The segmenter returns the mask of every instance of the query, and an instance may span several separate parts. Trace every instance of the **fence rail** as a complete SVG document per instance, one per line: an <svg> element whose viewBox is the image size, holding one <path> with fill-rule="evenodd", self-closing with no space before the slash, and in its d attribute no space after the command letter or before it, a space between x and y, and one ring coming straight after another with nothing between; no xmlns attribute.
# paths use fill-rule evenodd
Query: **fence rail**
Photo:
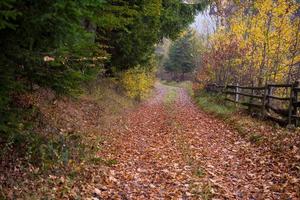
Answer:
<svg viewBox="0 0 300 200"><path fill-rule="evenodd" d="M263 87L253 86L240 86L239 84L235 85L224 85L210 84L206 85L206 91L211 92L217 92L225 94L225 100L229 101L236 104L240 104L248 107L251 111L254 107L263 116L271 119L279 123L284 124L293 124L297 127L299 123L300 117L298 110L300 107L300 102L298 99L298 95L300 92L299 82L295 82L294 84L268 84ZM273 91L279 89L284 90L286 95L277 95L279 94ZM283 104L287 108L281 108ZM277 103L272 103L273 100Z"/></svg>

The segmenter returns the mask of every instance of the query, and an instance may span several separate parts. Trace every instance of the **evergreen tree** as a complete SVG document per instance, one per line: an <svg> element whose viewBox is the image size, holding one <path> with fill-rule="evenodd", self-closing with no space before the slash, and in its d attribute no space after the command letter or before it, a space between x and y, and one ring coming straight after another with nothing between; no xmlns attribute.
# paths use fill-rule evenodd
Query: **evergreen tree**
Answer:
<svg viewBox="0 0 300 200"><path fill-rule="evenodd" d="M83 1L83 2L68 0L63 1L57 0L50 1L44 0L6 0L0 2L0 46L1 46L0 59L0 132L7 132L18 120L13 117L16 109L18 109L11 98L19 93L33 88L34 84L52 88L63 93L67 93L74 92L80 82L89 78L100 69L92 66L97 64L97 60L93 59L95 57L105 56L104 52L92 41L93 33L89 32L83 24L84 19L93 20L91 10L102 6L102 1Z"/></svg>
<svg viewBox="0 0 300 200"><path fill-rule="evenodd" d="M192 5L183 3L181 0L175 0L129 1L125 3L122 1L111 0L110 3L114 1L114 5L130 8L130 22L123 27L117 29L112 31L105 31L105 39L110 42L111 48L108 50L111 55L111 60L108 67L118 70L122 70L134 67L137 65L147 66L151 56L154 51L155 45L165 37L167 38L176 39L182 30L188 27L190 23L192 23L196 14L205 8L207 1L202 1L202 3Z"/></svg>
<svg viewBox="0 0 300 200"><path fill-rule="evenodd" d="M180 0L131 0L127 1L121 0L85 0L81 1L67 0L1 0L0 5L0 44L1 48L0 59L0 131L5 129L3 124L9 124L8 116L14 106L10 98L20 92L31 90L34 85L51 88L62 93L74 93L83 82L95 78L104 67L111 74L139 66L150 69L150 61L156 44L164 37L176 38L182 29L188 26L192 21L197 12L203 9L206 2L194 5L185 4Z"/></svg>
<svg viewBox="0 0 300 200"><path fill-rule="evenodd" d="M173 78L178 80L180 74L180 79L183 80L186 73L190 73L191 72L195 69L194 50L193 46L194 40L195 35L194 35L193 31L189 30L183 34L183 36L178 39L171 45L169 54L169 58L164 65L167 72L169 72L173 73Z"/></svg>

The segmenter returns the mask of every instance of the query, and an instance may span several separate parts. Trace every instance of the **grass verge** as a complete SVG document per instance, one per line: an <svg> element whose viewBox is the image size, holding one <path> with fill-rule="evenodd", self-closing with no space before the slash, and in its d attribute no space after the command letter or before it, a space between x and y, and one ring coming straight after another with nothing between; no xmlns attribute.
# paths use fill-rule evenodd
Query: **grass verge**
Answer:
<svg viewBox="0 0 300 200"><path fill-rule="evenodd" d="M287 146L287 142L289 145L293 145L295 138L299 138L300 134L300 130L299 128L293 131L289 129L280 126L274 123L269 121L265 121L258 118L251 117L247 111L241 107L236 107L233 103L225 102L223 95L213 94L207 93L203 91L199 91L194 97L196 104L204 111L223 120L224 122L228 124L242 137L252 144L261 146L268 145L271 151L278 152L278 148L282 150L285 149L288 151Z"/></svg>
<svg viewBox="0 0 300 200"><path fill-rule="evenodd" d="M299 161L300 149L298 148L300 145L300 129L291 130L280 126L272 122L259 119L260 118L251 117L247 111L241 107L236 107L230 103L225 103L224 97L213 94L208 94L202 91L195 95L195 101L202 110L222 120L232 129L250 145L258 151L260 156L267 155L270 162L275 164L279 163L283 166L281 174L287 174L291 177L299 178L300 174L300 166ZM201 199L211 199L211 187L208 183L202 188ZM289 185L294 185L290 181ZM297 191L300 191L298 186ZM296 194L300 195L299 192Z"/></svg>
<svg viewBox="0 0 300 200"><path fill-rule="evenodd" d="M224 100L224 98L222 95L214 94L209 94L203 91L200 91L195 97L196 103L205 111L212 114L216 115L223 118L227 118L233 114L234 113L238 111L238 108L231 104L227 104Z"/></svg>

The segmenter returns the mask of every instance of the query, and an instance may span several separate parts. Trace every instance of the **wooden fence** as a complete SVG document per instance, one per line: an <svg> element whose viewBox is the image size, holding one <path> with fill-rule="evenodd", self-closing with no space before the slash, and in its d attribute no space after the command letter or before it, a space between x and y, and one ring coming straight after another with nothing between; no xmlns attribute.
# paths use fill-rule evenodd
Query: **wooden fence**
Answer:
<svg viewBox="0 0 300 200"><path fill-rule="evenodd" d="M268 84L263 87L247 86L240 86L239 84L233 85L226 85L224 86L213 84L206 85L206 91L211 92L219 92L225 94L225 99L236 104L240 104L247 107L254 112L259 112L263 118L268 118L279 123L283 125L293 125L298 126L300 118L298 110L300 106L300 102L298 96L300 92L299 82L295 82L294 84Z"/></svg>

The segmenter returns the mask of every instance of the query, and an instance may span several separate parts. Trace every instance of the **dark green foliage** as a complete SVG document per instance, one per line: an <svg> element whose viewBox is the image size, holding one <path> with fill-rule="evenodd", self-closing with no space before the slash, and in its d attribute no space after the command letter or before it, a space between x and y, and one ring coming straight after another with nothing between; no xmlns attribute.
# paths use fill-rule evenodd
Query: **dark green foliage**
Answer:
<svg viewBox="0 0 300 200"><path fill-rule="evenodd" d="M165 66L165 70L174 74L174 78L177 79L179 74L183 80L184 74L187 73L192 72L195 67L193 51L193 41L194 33L191 31L187 31L189 32L184 33L184 35L175 41L172 45L170 49L169 56L169 58L164 65Z"/></svg>
<svg viewBox="0 0 300 200"><path fill-rule="evenodd" d="M179 35L181 30L183 30L187 28L194 19L198 12L203 10L207 4L209 2L204 0L202 1L198 1L201 3L193 4L185 4L180 0L163 0L162 3L163 7L160 19L161 23L160 38L166 37L175 40Z"/></svg>
<svg viewBox="0 0 300 200"><path fill-rule="evenodd" d="M197 12L203 9L204 4L191 5L185 4L180 0L105 0L86 0L82 1L74 0L1 0L0 5L0 44L1 48L0 55L0 135L7 135L1 138L8 139L9 135L13 135L24 132L27 128L20 128L20 124L33 120L20 117L27 110L14 101L14 97L32 90L37 86L51 88L57 92L64 94L76 94L79 90L80 86L95 78L105 70L111 74L138 66L148 68L152 56L155 44L164 37L176 38L181 31L191 23Z"/></svg>
<svg viewBox="0 0 300 200"><path fill-rule="evenodd" d="M0 44L1 48L0 55L0 144L5 144L6 148L11 149L15 147L22 148L26 151L25 147L32 148L39 148L41 141L36 143L33 141L39 141L38 136L31 127L35 121L36 115L31 112L35 109L20 104L16 99L20 94L33 89L35 85L51 88L63 94L73 94L78 91L80 84L96 77L99 72L102 68L104 60L107 55L103 48L94 41L95 33L86 27L84 21L88 21L93 24L95 20L92 11L102 6L102 1L91 1L55 0L51 1L43 0L5 0L0 2ZM34 150L38 153L39 149Z"/></svg>
<svg viewBox="0 0 300 200"><path fill-rule="evenodd" d="M95 46L91 38L92 34L86 31L81 24L86 5L75 1L48 1L44 0L40 1L23 1L17 1L13 2L13 9L20 13L15 19L9 18L9 26L0 31L0 45L5 50L0 53L1 70L6 71L9 69L11 78L15 80L22 80L22 85L29 88L34 83L62 90L70 90L73 86L71 80L77 81L83 74L79 72L82 66L82 62L78 62L74 65L68 65L70 60L74 60L83 56L87 57L91 57L95 51ZM55 57L55 62L46 62L42 59L46 56ZM14 29L10 28L14 25Z"/></svg>
<svg viewBox="0 0 300 200"><path fill-rule="evenodd" d="M144 65L146 66L154 50L155 46L162 38L166 37L174 39L177 38L181 31L189 26L189 24L193 22L195 15L200 11L204 9L205 1L203 3L194 5L185 4L180 0L174 0L130 1L125 2L120 0L111 0L107 2L114 2L114 5L122 6L126 5L127 16L131 21L123 27L118 28L114 30L105 31L105 37L111 47L109 51L111 55L111 62L109 66L116 70L122 70L137 66L138 65ZM129 16L128 13L132 13Z"/></svg>
<svg viewBox="0 0 300 200"><path fill-rule="evenodd" d="M0 30L5 28L9 28L14 29L17 27L11 22L11 20L15 20L18 15L21 13L14 9L13 4L16 1L14 0L3 0L1 1L0 2Z"/></svg>

